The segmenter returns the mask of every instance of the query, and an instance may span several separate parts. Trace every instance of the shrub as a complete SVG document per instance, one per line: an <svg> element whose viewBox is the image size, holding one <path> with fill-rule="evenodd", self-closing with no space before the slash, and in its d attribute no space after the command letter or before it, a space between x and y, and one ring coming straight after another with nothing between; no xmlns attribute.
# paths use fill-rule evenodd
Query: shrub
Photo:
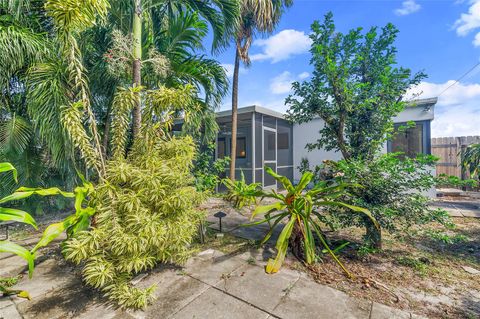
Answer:
<svg viewBox="0 0 480 319"><path fill-rule="evenodd" d="M351 275L338 259L335 254L329 247L323 234L318 220L323 218L318 209L322 207L345 208L350 212L355 212L369 219L373 224L378 226L376 221L367 209L347 204L337 199L345 190L348 185L344 183L328 186L326 182L316 184L312 189L305 191L306 186L313 180L313 174L309 172L304 173L298 184L294 186L288 178L276 174L270 167L264 167L267 172L283 185L288 193L284 194L273 191L261 194L262 197L268 197L276 199L275 203L263 206L258 206L252 214L252 218L259 214L265 214L265 219L249 225L254 225L273 221L271 228L261 243L266 243L271 236L275 227L285 219L286 223L276 243L277 254L274 259L269 259L266 268L266 273L275 273L280 269L289 246L296 257L311 265L316 259L316 246L314 234L316 234L319 241L350 278ZM346 245L344 244L336 250L342 249Z"/></svg>
<svg viewBox="0 0 480 319"><path fill-rule="evenodd" d="M184 263L190 254L189 246L197 231L199 223L203 217L203 213L196 208L203 198L194 188L194 179L191 173L195 147L191 138L164 138L151 132L146 133L137 141L126 159L118 158L107 164L106 177L96 188L89 203L96 211L94 227L89 231L80 232L66 243L63 250L66 259L78 264L84 262L83 277L87 284L103 291L107 297L122 307L143 308L151 301L154 286L143 289L132 286L129 281L135 274L150 269L160 262Z"/></svg>
<svg viewBox="0 0 480 319"><path fill-rule="evenodd" d="M429 208L429 198L421 194L433 188L435 181L431 173L431 166L436 160L431 156L421 155L414 159L401 157L399 153L383 154L370 162L355 160L334 162L330 161L325 163L326 170L348 182L361 185L350 189L348 194L343 195L340 199L348 203L369 209L382 228L391 233L396 233L407 230L412 226L436 221L447 225L450 221L445 210ZM334 229L351 226L366 227L365 243L377 249L381 249L381 231L374 227L369 218L359 215L347 214L336 209L328 209L324 221Z"/></svg>
<svg viewBox="0 0 480 319"><path fill-rule="evenodd" d="M230 157L226 157L222 159L213 160L215 149L215 144L212 143L208 145L204 151L198 153L195 159L195 164L193 170L193 174L195 177L195 184L198 191L214 192L216 187L221 180L220 176L224 173L230 161Z"/></svg>
<svg viewBox="0 0 480 319"><path fill-rule="evenodd" d="M241 179L233 181L229 179L224 179L223 182L227 189L227 194L225 195L225 199L230 202L231 202L234 207L239 209L245 206L251 205L256 203L256 197L262 194L260 190L262 185L259 183L255 183L247 184L245 181L245 177L243 171L241 173Z"/></svg>
<svg viewBox="0 0 480 319"><path fill-rule="evenodd" d="M440 174L437 178L436 176L435 183L436 187L440 187L461 188L466 187L471 188L475 188L479 186L477 181L473 179L469 179L463 180L460 178L456 176L451 176L444 174Z"/></svg>

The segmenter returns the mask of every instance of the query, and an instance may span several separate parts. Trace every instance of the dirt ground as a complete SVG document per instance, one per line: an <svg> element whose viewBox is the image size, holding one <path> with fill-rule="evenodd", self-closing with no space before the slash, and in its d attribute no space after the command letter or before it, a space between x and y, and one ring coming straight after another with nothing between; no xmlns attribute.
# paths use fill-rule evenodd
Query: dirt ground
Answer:
<svg viewBox="0 0 480 319"><path fill-rule="evenodd" d="M480 318L480 272L476 274L469 273L462 267L471 267L470 271L480 270L480 219L468 218L454 218L457 227L451 231L432 223L414 231L412 236L395 238L385 233L384 248L381 252L367 252L359 245L363 233L361 229L350 229L328 234L335 246L349 240L349 245L338 254L349 271L357 277L351 280L344 276L332 259L325 255L322 261L308 268L291 257L288 261L289 267L304 270L318 282L343 291L352 296L376 301L432 318Z"/></svg>

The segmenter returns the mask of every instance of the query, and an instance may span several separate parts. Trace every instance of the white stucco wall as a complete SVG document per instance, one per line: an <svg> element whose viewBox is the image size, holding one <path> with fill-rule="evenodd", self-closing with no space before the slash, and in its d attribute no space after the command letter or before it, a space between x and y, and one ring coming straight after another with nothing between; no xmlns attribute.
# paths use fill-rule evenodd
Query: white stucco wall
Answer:
<svg viewBox="0 0 480 319"><path fill-rule="evenodd" d="M302 158L308 158L311 167L321 164L325 160L333 160L337 161L343 158L340 152L320 150L314 150L309 152L305 147L307 143L315 143L319 135L319 132L324 125L324 120L317 118L306 123L298 124L294 124L293 129L293 150L294 172L294 181L298 181L300 179L301 175L297 167L300 165ZM433 106L427 109L422 106L417 106L415 107L409 107L399 114L394 120L395 123L399 123L413 121L434 120L434 108ZM427 193L427 195L432 197L437 196L434 189ZM387 152L386 143L383 148L383 153ZM435 168L432 168L432 174L435 174Z"/></svg>

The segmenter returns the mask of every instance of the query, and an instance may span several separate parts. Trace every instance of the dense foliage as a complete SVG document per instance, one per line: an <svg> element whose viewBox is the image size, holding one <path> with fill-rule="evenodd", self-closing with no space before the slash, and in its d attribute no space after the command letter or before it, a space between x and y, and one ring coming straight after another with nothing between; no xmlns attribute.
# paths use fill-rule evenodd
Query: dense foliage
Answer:
<svg viewBox="0 0 480 319"><path fill-rule="evenodd" d="M195 184L198 191L214 192L217 186L221 180L221 176L225 174L226 169L230 160L228 157L223 158L214 160L215 144L211 143L206 146L204 150L198 153L195 159L195 164L193 170L193 174L195 178Z"/></svg>
<svg viewBox="0 0 480 319"><path fill-rule="evenodd" d="M434 221L444 224L449 224L449 219L447 213L440 209L434 209L428 206L429 199L423 195L435 186L435 178L430 174L436 159L431 156L421 155L414 159L400 157L399 154L392 153L383 155L371 161L367 162L360 160L341 161L337 162L329 161L323 165L324 176L336 177L361 186L349 189L348 193L339 198L349 204L367 208L378 222L382 229L394 234L407 230L414 225L419 225ZM323 220L334 229L352 226L366 227L365 243L376 248L381 248L381 231L372 224L370 219L357 215L352 215L336 208L328 209L328 213Z"/></svg>
<svg viewBox="0 0 480 319"><path fill-rule="evenodd" d="M397 51L394 44L398 31L391 23L380 29L374 27L364 34L361 28L354 29L345 34L337 31L334 24L332 14L328 12L323 23L313 22L311 36L312 44L310 52L312 56L310 63L314 68L313 77L301 83L295 82L293 86L293 94L287 98L286 103L289 107L288 116L292 121L300 123L309 121L317 117L321 118L325 124L319 131L320 136L316 142L307 144L307 149L320 149L340 151L345 159L354 158L372 159L393 131L393 118L403 110L406 104L401 100L409 88L425 77L423 73L412 75L409 69L397 66L396 55Z"/></svg>
<svg viewBox="0 0 480 319"><path fill-rule="evenodd" d="M342 268L348 276L353 277L342 264L328 245L322 231L319 221L323 219L321 209L330 207L347 209L353 215L368 218L374 226L379 227L376 221L367 209L345 203L340 199L348 185L342 182L334 185L327 185L327 182L318 183L311 189L305 190L313 178L313 174L309 172L303 174L298 184L295 187L287 177L276 174L270 167L264 167L267 172L286 188L286 194L278 193L274 191L268 192L262 192L260 196L275 199L275 203L257 207L252 214L252 218L263 213L266 219L253 223L254 225L268 222L272 226L262 242L263 244L270 238L276 226L286 219L286 224L282 230L276 244L277 254L274 259L269 259L266 268L266 273L275 273L280 269L289 247L298 258L310 264L317 260L317 239L321 244Z"/></svg>
<svg viewBox="0 0 480 319"><path fill-rule="evenodd" d="M456 176L450 176L445 174L441 174L435 178L435 184L437 188L447 187L448 188L476 188L479 186L479 182L477 180L473 179L464 179L464 180Z"/></svg>
<svg viewBox="0 0 480 319"><path fill-rule="evenodd" d="M154 286L143 290L132 286L129 282L135 274L150 269L160 262L183 263L189 255L189 245L196 233L199 222L204 215L196 208L203 196L196 192L191 172L195 149L191 138L166 138L150 129L134 147L126 159L118 158L107 163L106 178L96 187L89 205L96 208L95 225L90 231L81 232L64 245L64 253L67 259L77 263L84 263L83 276L86 283L105 292L106 296L123 307L142 308L151 300Z"/></svg>

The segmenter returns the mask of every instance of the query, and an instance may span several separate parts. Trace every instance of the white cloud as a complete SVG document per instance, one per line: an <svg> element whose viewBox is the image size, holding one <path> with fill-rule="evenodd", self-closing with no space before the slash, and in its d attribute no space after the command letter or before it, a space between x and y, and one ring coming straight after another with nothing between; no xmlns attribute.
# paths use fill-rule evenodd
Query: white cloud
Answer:
<svg viewBox="0 0 480 319"><path fill-rule="evenodd" d="M251 61L269 60L273 63L289 59L291 56L306 53L310 49L311 43L311 39L304 32L288 29L280 32L266 39L261 39L257 40L252 44L255 46L261 47L263 52L251 55Z"/></svg>
<svg viewBox="0 0 480 319"><path fill-rule="evenodd" d="M298 78L301 80L303 80L309 77L311 75L307 72L302 72L302 73L298 75Z"/></svg>
<svg viewBox="0 0 480 319"><path fill-rule="evenodd" d="M421 5L420 5L413 0L406 0L402 2L402 6L394 11L396 15L401 16L409 15L418 11L421 9Z"/></svg>
<svg viewBox="0 0 480 319"><path fill-rule="evenodd" d="M473 135L480 135L480 127L478 124L480 121L480 84L476 83L468 84L462 83L458 83L453 86L451 86L455 81L451 80L444 83L439 84L427 82L423 82L413 89L406 95L411 97L414 93L418 98L440 97L435 108L435 118L432 124L432 137L460 136ZM451 87L444 92L450 86ZM439 96L443 92L445 93Z"/></svg>
<svg viewBox="0 0 480 319"><path fill-rule="evenodd" d="M273 94L287 94L291 92L291 87L293 82L297 80L303 80L309 77L311 75L307 72L303 72L295 76L288 71L285 71L280 74L272 79L270 83L270 89Z"/></svg>
<svg viewBox="0 0 480 319"><path fill-rule="evenodd" d="M222 66L225 70L228 78L233 78L234 70L234 66L235 65L226 63L227 64L222 64ZM242 74L243 74L247 73L247 69L243 67L240 67L239 69L239 73Z"/></svg>
<svg viewBox="0 0 480 319"><path fill-rule="evenodd" d="M456 31L457 35L462 36L462 37L466 36L471 32L480 28L480 0L471 0L469 9L467 13L461 14L460 18L454 23L453 27ZM480 32L477 33L473 41L474 46L480 46Z"/></svg>

